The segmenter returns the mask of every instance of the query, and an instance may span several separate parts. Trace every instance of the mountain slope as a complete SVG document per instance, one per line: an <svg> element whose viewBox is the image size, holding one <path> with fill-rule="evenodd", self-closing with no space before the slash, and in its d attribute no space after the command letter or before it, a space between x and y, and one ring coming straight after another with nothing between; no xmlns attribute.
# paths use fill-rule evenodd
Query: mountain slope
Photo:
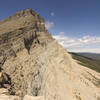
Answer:
<svg viewBox="0 0 100 100"><path fill-rule="evenodd" d="M81 55L76 53L69 53L72 55L73 59L77 60L79 63L80 64L87 67L92 69L100 73L100 60L98 60L87 57Z"/></svg>
<svg viewBox="0 0 100 100"><path fill-rule="evenodd" d="M71 56L62 46L58 44L56 40L52 38L52 37L49 33L45 28L44 21L40 16L31 9L27 9L19 12L11 17L6 19L6 20L1 21L0 26L0 50L1 56L0 54L1 69L8 74L11 79L11 85L12 87L10 91L16 94L19 90L20 90L23 95L23 96L28 95L38 97L42 97L42 99L47 100L99 100L100 98L100 73L96 72L95 71L78 64L75 60L73 60Z"/></svg>

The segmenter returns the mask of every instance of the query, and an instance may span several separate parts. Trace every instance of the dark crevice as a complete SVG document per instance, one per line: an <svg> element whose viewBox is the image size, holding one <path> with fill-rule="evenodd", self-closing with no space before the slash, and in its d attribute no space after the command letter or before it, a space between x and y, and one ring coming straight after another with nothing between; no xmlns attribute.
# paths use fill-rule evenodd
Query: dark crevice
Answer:
<svg viewBox="0 0 100 100"><path fill-rule="evenodd" d="M26 49L27 49L29 55L30 53L30 49L32 45L32 44L36 38L38 44L40 44L40 41L38 40L38 36L35 31L34 34L33 34L28 38L24 38L24 44Z"/></svg>

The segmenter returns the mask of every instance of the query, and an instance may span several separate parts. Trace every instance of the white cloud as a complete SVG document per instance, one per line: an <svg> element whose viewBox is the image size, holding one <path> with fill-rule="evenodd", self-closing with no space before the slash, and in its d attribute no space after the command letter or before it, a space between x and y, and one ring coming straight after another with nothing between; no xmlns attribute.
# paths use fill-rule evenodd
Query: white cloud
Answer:
<svg viewBox="0 0 100 100"><path fill-rule="evenodd" d="M60 35L61 33L61 35L65 33L66 32L59 32Z"/></svg>
<svg viewBox="0 0 100 100"><path fill-rule="evenodd" d="M46 22L45 26L48 30L52 28L54 26L54 22L53 22L47 21L49 22Z"/></svg>
<svg viewBox="0 0 100 100"><path fill-rule="evenodd" d="M69 51L76 52L91 52L100 53L100 37L85 36L81 38L73 38L61 35L55 35L57 36L52 36L57 40L58 40L59 43L63 46Z"/></svg>
<svg viewBox="0 0 100 100"><path fill-rule="evenodd" d="M50 15L53 16L54 16L54 12L51 12Z"/></svg>

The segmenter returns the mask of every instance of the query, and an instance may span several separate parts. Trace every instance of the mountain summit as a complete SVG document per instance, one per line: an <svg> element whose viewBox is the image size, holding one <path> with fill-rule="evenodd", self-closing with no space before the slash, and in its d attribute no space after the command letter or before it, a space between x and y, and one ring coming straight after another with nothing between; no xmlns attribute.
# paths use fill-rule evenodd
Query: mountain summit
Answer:
<svg viewBox="0 0 100 100"><path fill-rule="evenodd" d="M38 16L38 14L34 11L31 9L24 9L26 10L22 10L18 12L12 16L10 16L7 18L3 20L1 20L2 23L8 21L14 20L20 18L21 17L34 16Z"/></svg>
<svg viewBox="0 0 100 100"><path fill-rule="evenodd" d="M100 98L100 73L96 72L95 71L78 64L77 61L73 60L71 56L62 46L58 44L56 40L52 38L52 37L45 27L45 23L43 18L39 17L41 16L31 9L26 9L16 13L16 14L5 19L0 22L0 73L1 77L0 82L0 87L8 89L10 96L4 95L0 95L0 99L5 97L9 100L10 100L9 98L13 98L11 100L15 99L10 95L16 95L18 100L22 99L25 100L99 100Z"/></svg>

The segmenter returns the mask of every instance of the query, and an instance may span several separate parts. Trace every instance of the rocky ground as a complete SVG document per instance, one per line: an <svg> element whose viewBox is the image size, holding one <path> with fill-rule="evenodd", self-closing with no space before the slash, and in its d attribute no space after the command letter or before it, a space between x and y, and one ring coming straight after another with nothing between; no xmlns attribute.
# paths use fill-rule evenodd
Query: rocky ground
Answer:
<svg viewBox="0 0 100 100"><path fill-rule="evenodd" d="M73 60L71 56L62 46L58 44L56 40L52 38L52 37L46 29L45 26L43 18L39 17L41 16L31 9L26 9L28 10L23 10L8 18L2 21L0 21L0 89L0 100L100 100L100 73L90 69L78 64L77 61Z"/></svg>

